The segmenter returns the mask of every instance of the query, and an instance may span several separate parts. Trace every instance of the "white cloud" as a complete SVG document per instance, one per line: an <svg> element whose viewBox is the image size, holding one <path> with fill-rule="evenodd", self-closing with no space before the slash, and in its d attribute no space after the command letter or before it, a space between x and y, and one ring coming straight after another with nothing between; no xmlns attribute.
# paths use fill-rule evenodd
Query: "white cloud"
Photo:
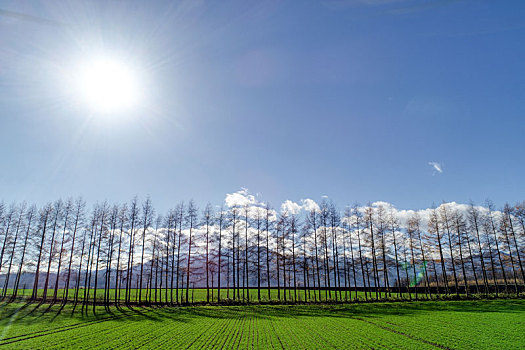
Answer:
<svg viewBox="0 0 525 350"><path fill-rule="evenodd" d="M304 199L300 202L302 202L302 206L305 211L313 211L311 210L319 211L320 209L319 205L313 200L311 199Z"/></svg>
<svg viewBox="0 0 525 350"><path fill-rule="evenodd" d="M250 207L250 216L255 217L256 211L257 209L266 207L264 203L258 200L256 196L250 194L249 190L245 188L242 188L238 191L230 194L226 194L225 203L228 208L244 206ZM317 211L321 210L319 206L314 200L307 198L308 199L303 199L299 202L295 202L291 200L285 200L280 207L282 213L286 212L289 214L300 214L301 211L309 212L313 210ZM274 210L270 210L274 216L277 214Z"/></svg>
<svg viewBox="0 0 525 350"><path fill-rule="evenodd" d="M257 203L256 197L250 194L249 194L248 190L249 189L243 188L237 192L231 194L227 194L225 200L226 205L229 207L249 205L256 205Z"/></svg>
<svg viewBox="0 0 525 350"><path fill-rule="evenodd" d="M313 210L317 211L321 210L320 209L319 205L313 200L308 198L306 199L302 199L299 205L299 203L288 200L285 201L281 206L281 211L283 212L287 211L289 213L298 214L302 211L309 212Z"/></svg>
<svg viewBox="0 0 525 350"><path fill-rule="evenodd" d="M407 236L403 234L407 228L408 219L417 213L420 219L420 228L424 233L428 233L429 220L435 210L437 215L452 215L455 211L467 218L471 209L470 205L453 202L442 203L437 207L412 210L398 209L391 203L383 201L377 201L369 204L373 209L375 224L378 223L379 208L382 208L383 220L387 220L387 234L385 238L387 247L392 247L393 237L391 233L390 221L391 215L399 221L399 227L395 229L396 240L402 245L408 246ZM226 195L225 201L228 208L247 205L249 210L248 216L252 219L256 219L258 210L260 214L259 219L264 223L266 212L265 205L259 200L259 196L252 195L244 188L236 192ZM298 215L301 222L311 210L320 211L319 205L314 200L307 198L299 201L285 200L280 206L280 211ZM196 246L193 251L196 255L205 253L206 243L202 238L206 232L206 227L202 225L194 228ZM357 246L355 226L356 217L351 213L348 217L344 216L342 220L349 225L351 241L355 250ZM252 243L260 232L265 237L264 224L258 230L253 221L248 223L247 237ZM227 220L222 230L225 246L229 245L231 241L232 223ZM245 232L244 212L241 208L238 219L236 229L241 231L243 240ZM308 245L307 249L311 250L313 237L311 230L304 238ZM275 223L278 218L278 213L271 208L269 221ZM362 246L364 256L371 257L370 246L364 245ZM219 228L216 223L208 228L212 235L217 234ZM151 240L156 232L151 227L147 232L147 239ZM480 213L487 214L488 209L481 206L474 206ZM270 239L270 249L276 249L276 240ZM165 230L161 228L157 234L162 238L166 234ZM429 256L439 259L435 251L429 251ZM187 237L189 233L188 227L182 230L183 236ZM361 206L356 209L363 213L367 208L367 206ZM216 249L217 241L213 241L210 249ZM288 238L286 243L289 248L292 244ZM165 247L164 242L161 238L160 247ZM390 248L387 253L391 257L393 253ZM361 218L361 231L363 228L363 222ZM492 212L499 215L498 211Z"/></svg>
<svg viewBox="0 0 525 350"><path fill-rule="evenodd" d="M248 217L252 219L256 219L258 212L260 216L266 216L266 211L265 209L267 204L259 200L259 193L255 196L250 194L249 190L245 188L241 188L241 190L230 194L226 194L225 203L227 208L238 207L248 207ZM270 209L270 221L275 221L277 218L277 213L274 209ZM242 212L244 216L244 208Z"/></svg>
<svg viewBox="0 0 525 350"><path fill-rule="evenodd" d="M433 167L435 171L434 173L435 175L435 172L443 173L443 168L442 164L441 164L437 162L429 162L428 164Z"/></svg>
<svg viewBox="0 0 525 350"><path fill-rule="evenodd" d="M302 206L297 203L294 202L289 200L286 200L281 206L281 210L282 212L286 212L290 214L297 214L301 211L302 207Z"/></svg>
<svg viewBox="0 0 525 350"><path fill-rule="evenodd" d="M384 208L384 209L388 209L393 208L393 205L390 203L382 201L377 201L373 203L372 204L373 207L378 207L380 206Z"/></svg>
<svg viewBox="0 0 525 350"><path fill-rule="evenodd" d="M423 208L418 210L406 209L399 209L389 202L383 201L375 201L369 205L376 211L380 206L384 209L387 216L392 215L399 220L400 228L406 230L408 219L417 213L421 221L421 229L426 231L429 220L433 212L434 208ZM252 219L256 218L257 210L263 217L265 214L265 204L259 200L259 196L251 195L247 189L243 188L236 192L226 195L225 202L228 207L249 205L249 215ZM300 215L304 215L313 210L319 212L320 208L319 204L312 199L306 198L296 202L289 200L285 200L280 206L281 213L287 212L289 214ZM438 213L444 208L451 212L457 211L466 217L470 210L470 205L453 202L440 203L435 209ZM278 214L276 210L270 209L270 221L275 221ZM482 213L486 214L488 209L482 206L475 206L476 209ZM356 209L363 214L366 210L367 206L360 206ZM431 162L433 167L437 166L442 171L439 163ZM343 220L352 222L352 220L343 218Z"/></svg>

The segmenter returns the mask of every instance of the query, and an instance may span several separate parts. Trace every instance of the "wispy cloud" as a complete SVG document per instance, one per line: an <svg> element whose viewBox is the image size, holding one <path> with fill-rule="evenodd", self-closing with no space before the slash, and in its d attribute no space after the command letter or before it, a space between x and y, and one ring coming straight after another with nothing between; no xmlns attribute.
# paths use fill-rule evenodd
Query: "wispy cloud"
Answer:
<svg viewBox="0 0 525 350"><path fill-rule="evenodd" d="M435 0L437 1L423 2L416 2L406 6L399 7L393 8L388 11L393 14L407 14L419 11L431 9L463 1L461 0Z"/></svg>
<svg viewBox="0 0 525 350"><path fill-rule="evenodd" d="M441 173L443 173L443 168L442 164L441 164L437 162L429 162L428 164L433 167L434 171L435 170L433 175L437 174L436 173L436 172Z"/></svg>
<svg viewBox="0 0 525 350"><path fill-rule="evenodd" d="M65 26L65 24L61 22L53 20L27 14L16 12L0 9L0 16L13 18L16 19L35 23L54 26Z"/></svg>

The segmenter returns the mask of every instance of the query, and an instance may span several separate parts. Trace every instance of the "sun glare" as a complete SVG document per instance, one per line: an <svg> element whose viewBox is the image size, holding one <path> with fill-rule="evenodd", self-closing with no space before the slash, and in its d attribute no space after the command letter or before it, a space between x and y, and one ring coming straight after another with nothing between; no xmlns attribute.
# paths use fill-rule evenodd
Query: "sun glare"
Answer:
<svg viewBox="0 0 525 350"><path fill-rule="evenodd" d="M114 113L124 111L136 106L140 97L139 90L139 83L135 72L131 67L124 63L110 58L96 58L85 62L79 67L77 80L80 97L83 101L93 111L99 113Z"/></svg>

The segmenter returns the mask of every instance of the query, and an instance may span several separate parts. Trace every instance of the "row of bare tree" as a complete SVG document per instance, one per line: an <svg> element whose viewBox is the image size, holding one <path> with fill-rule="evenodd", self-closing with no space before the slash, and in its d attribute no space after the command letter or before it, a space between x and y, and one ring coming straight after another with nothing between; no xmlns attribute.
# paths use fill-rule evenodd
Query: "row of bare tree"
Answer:
<svg viewBox="0 0 525 350"><path fill-rule="evenodd" d="M194 289L206 289L205 302L242 302L274 300L292 302L369 300L395 296L410 299L428 298L444 295L495 294L517 294L523 291L525 244L525 202L496 211L491 203L481 206L444 203L438 207L422 211L398 211L386 203L348 208L342 213L332 203L324 202L307 211L273 210L269 205L249 204L217 208L207 205L200 213L193 201L179 204L164 215L157 215L149 198L141 203L136 198L126 205L96 204L90 212L82 199L59 200L39 208L22 203L0 204L0 283L2 300L15 300L21 297L43 301L103 304L124 303L188 304L193 301Z"/></svg>

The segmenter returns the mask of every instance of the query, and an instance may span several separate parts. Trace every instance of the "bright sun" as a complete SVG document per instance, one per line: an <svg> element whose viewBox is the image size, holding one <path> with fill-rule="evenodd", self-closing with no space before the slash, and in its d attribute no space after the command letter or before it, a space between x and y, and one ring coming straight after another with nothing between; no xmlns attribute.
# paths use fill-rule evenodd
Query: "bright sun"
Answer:
<svg viewBox="0 0 525 350"><path fill-rule="evenodd" d="M115 113L124 111L136 106L140 97L139 88L139 83L135 71L129 66L123 62L109 58L96 58L87 61L78 68L78 76L77 81L80 98L86 103L91 110L98 113Z"/></svg>

